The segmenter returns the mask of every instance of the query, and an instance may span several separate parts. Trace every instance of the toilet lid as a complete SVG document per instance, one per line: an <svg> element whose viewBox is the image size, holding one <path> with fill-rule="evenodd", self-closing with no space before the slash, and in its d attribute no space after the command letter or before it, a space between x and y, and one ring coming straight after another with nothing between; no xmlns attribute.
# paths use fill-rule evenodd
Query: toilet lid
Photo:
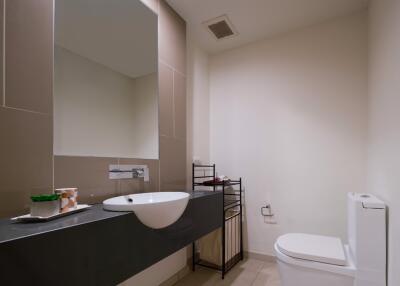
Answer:
<svg viewBox="0 0 400 286"><path fill-rule="evenodd" d="M343 245L340 238L306 234L298 233L291 233L279 237L277 241L277 245L280 251L286 255L296 258L318 262L342 266L346 265L346 258Z"/></svg>

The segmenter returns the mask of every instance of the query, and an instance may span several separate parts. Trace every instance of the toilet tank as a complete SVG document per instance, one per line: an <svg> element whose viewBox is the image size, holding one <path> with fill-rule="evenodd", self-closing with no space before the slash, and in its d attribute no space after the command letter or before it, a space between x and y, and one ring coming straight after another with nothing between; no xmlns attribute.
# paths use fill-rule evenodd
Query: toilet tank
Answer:
<svg viewBox="0 0 400 286"><path fill-rule="evenodd" d="M350 251L357 270L356 273L356 286L386 286L386 207L384 203L373 195L356 193L348 193L348 236Z"/></svg>

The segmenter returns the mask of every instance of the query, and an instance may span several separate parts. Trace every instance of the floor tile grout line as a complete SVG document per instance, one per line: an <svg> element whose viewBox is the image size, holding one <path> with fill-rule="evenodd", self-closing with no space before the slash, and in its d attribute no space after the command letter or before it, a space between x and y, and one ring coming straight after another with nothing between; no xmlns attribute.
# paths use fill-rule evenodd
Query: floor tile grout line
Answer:
<svg viewBox="0 0 400 286"><path fill-rule="evenodd" d="M240 273L244 273L246 277L248 273L251 274L252 278L246 281L240 280L235 280L239 277L230 277L230 274L228 273L225 279L221 280L220 272L214 271L204 268L199 268L205 271L205 273L201 273L196 271L196 273L191 273L182 280L179 280L176 285L182 286L189 285L197 286L204 285L214 286L231 285L237 285L238 282L243 282L238 285L245 286L253 286L258 285L257 282L264 282L260 285L269 286L276 286L281 284L275 282L275 280L269 280L269 272L275 272L277 265L269 263L270 262L254 259L249 259L255 261L256 265L247 265L240 264L236 266L243 269ZM260 276L262 279L262 274L264 270L267 270L267 277L268 279L264 281L264 279L259 280ZM205 277L205 280L200 279Z"/></svg>
<svg viewBox="0 0 400 286"><path fill-rule="evenodd" d="M259 268L253 280L249 286L253 286L257 280L257 279L260 274L260 273L262 270L266 265L266 264L263 260L260 268Z"/></svg>

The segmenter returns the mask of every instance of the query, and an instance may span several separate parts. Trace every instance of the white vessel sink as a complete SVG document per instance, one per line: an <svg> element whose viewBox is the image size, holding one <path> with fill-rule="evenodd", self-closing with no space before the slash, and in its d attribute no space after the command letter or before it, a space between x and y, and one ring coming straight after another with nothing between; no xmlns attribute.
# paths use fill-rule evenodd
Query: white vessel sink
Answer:
<svg viewBox="0 0 400 286"><path fill-rule="evenodd" d="M157 229L166 227L172 224L178 220L185 210L189 200L189 194L182 192L156 192L154 193L142 193L116 197L108 199L103 202L103 206L105 210L116 211L133 211L142 223L151 228Z"/></svg>

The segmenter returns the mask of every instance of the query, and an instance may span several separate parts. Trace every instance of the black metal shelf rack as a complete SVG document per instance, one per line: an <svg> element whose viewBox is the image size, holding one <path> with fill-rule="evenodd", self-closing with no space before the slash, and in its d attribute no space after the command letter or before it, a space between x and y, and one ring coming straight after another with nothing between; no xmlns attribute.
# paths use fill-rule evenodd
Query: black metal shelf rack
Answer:
<svg viewBox="0 0 400 286"><path fill-rule="evenodd" d="M213 180L215 183L216 175L216 165L200 165L192 164L192 188L194 192L197 188L202 187L203 189L207 188L211 191L217 191L221 190L223 194L223 202L221 218L222 222L221 241L221 263L218 265L201 260L201 256L196 249L196 242L193 243L192 264L192 270L195 271L196 264L197 265L221 271L222 279L224 279L225 274L230 270L241 260L243 260L243 238L242 215L242 201L243 197L242 186L242 179L226 181L210 184L206 184L203 182ZM198 175L199 171L203 171L203 175Z"/></svg>

